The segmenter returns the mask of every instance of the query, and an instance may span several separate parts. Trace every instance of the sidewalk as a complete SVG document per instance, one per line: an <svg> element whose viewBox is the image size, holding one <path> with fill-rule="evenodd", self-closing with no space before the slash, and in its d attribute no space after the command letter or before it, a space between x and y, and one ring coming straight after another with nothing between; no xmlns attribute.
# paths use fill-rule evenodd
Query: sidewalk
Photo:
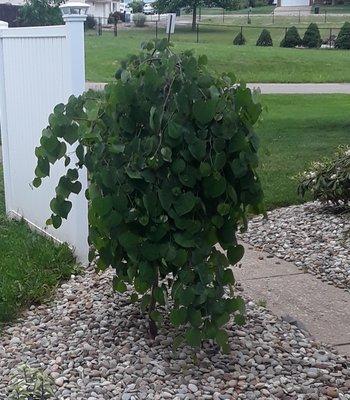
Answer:
<svg viewBox="0 0 350 400"><path fill-rule="evenodd" d="M350 83L281 83L248 83L247 86L252 89L260 89L262 94L350 94ZM86 82L86 89L90 89L99 91L103 90L106 83L90 82Z"/></svg>
<svg viewBox="0 0 350 400"><path fill-rule="evenodd" d="M243 285L244 293L259 303L265 304L275 314L309 332L311 336L318 340L331 345L341 354L350 356L350 295L343 290L327 284L314 276L300 271L294 264L272 257L270 254L255 250L249 245L245 245L246 251L241 266L233 266L234 277Z"/></svg>

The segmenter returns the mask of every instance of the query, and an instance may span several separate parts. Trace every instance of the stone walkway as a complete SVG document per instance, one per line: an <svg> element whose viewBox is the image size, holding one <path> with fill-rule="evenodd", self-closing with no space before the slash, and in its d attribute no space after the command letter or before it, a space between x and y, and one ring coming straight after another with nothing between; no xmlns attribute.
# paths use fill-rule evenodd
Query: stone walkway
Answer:
<svg viewBox="0 0 350 400"><path fill-rule="evenodd" d="M250 83L246 85L252 89L260 89L262 94L350 94L350 83ZM105 87L106 83L94 82L86 82L86 89L90 89L100 91Z"/></svg>
<svg viewBox="0 0 350 400"><path fill-rule="evenodd" d="M241 265L233 267L236 280L241 283L245 293L259 304L265 305L275 314L305 330L316 339L331 345L341 354L350 356L350 295L343 290L324 283L311 274L307 274L297 269L295 265L274 257L267 253L254 250L250 245L246 245L246 252Z"/></svg>

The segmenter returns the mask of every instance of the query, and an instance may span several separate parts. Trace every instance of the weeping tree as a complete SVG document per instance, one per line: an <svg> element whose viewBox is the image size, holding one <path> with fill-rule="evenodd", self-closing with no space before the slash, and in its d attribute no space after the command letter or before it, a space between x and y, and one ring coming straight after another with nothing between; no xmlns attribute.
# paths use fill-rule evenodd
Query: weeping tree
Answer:
<svg viewBox="0 0 350 400"><path fill-rule="evenodd" d="M175 12L182 8L186 8L192 10L192 30L195 30L196 26L197 15L197 11L199 7L221 7L228 10L234 9L238 9L240 4L240 0L158 0L155 2L155 6L158 12L162 13L171 12Z"/></svg>
<svg viewBox="0 0 350 400"><path fill-rule="evenodd" d="M224 327L232 314L237 324L244 324L244 301L234 289L235 280L230 266L240 261L245 251L236 238L237 229L246 225L248 213L263 211L261 185L257 174L258 160L258 140L253 128L261 113L261 105L255 102L249 89L235 84L235 78L227 74L215 76L206 68L207 56L195 57L191 50L179 54L173 53L165 39L144 44L144 51L123 62L116 75L116 80L108 86L102 96L88 93L78 97L71 96L67 104L56 105L36 151L38 162L35 172L34 186L40 186L42 179L50 176L51 164L64 161L68 171L59 180L55 197L50 203L52 214L48 222L58 228L67 217L72 206L71 197L83 188L78 178L81 168L86 167L89 173L89 187L86 193L89 204L89 242L91 246L90 258L101 271L111 266L115 271L113 288L122 293L132 288L130 300L139 303L142 311L148 316L150 335L154 337L164 314L168 310L171 324L180 327L176 345L185 339L190 345L199 346L204 339L214 339L224 350L228 350L228 337Z"/></svg>

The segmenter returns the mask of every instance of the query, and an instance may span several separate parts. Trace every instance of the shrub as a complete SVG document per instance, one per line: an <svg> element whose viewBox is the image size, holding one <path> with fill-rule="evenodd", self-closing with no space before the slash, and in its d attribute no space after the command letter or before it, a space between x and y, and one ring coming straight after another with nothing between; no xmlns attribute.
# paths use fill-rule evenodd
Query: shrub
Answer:
<svg viewBox="0 0 350 400"><path fill-rule="evenodd" d="M350 23L346 21L340 30L340 31L335 41L335 43L334 47L340 49L350 49Z"/></svg>
<svg viewBox="0 0 350 400"><path fill-rule="evenodd" d="M96 25L96 21L94 17L95 16L89 15L88 15L86 20L84 24L86 30L90 29L94 29Z"/></svg>
<svg viewBox="0 0 350 400"><path fill-rule="evenodd" d="M145 14L139 13L133 15L133 21L135 26L138 27L144 27L145 25L146 18Z"/></svg>
<svg viewBox="0 0 350 400"><path fill-rule="evenodd" d="M293 48L302 44L302 41L298 32L297 28L294 26L293 26L289 28L286 33L285 36L280 45L280 47Z"/></svg>
<svg viewBox="0 0 350 400"><path fill-rule="evenodd" d="M46 0L29 0L20 8L19 12L18 25L21 26L41 26L58 25L63 24L63 21L60 9L59 8L60 0L53 1L53 2Z"/></svg>
<svg viewBox="0 0 350 400"><path fill-rule="evenodd" d="M132 1L129 5L131 8L133 13L142 13L143 11L144 2L142 1Z"/></svg>
<svg viewBox="0 0 350 400"><path fill-rule="evenodd" d="M263 29L263 30L260 35L257 41L256 45L259 46L273 46L272 38L271 37L270 33L267 29Z"/></svg>
<svg viewBox="0 0 350 400"><path fill-rule="evenodd" d="M304 47L313 48L317 48L321 46L322 41L320 33L318 27L316 23L310 23L310 24L305 32L302 43Z"/></svg>
<svg viewBox="0 0 350 400"><path fill-rule="evenodd" d="M37 369L31 368L28 365L24 364L18 367L15 371L7 390L9 394L9 400L33 399L34 400L45 400L52 399L54 395L54 382L49 376Z"/></svg>
<svg viewBox="0 0 350 400"><path fill-rule="evenodd" d="M170 320L176 327L182 325L181 334L176 339L176 345L186 339L189 344L197 347L203 339L213 339L227 351L227 334L222 328L233 312L237 324L244 323L244 301L233 292L234 279L230 265L238 262L243 255L244 248L237 243L236 232L238 224L246 224L248 212L261 211L262 193L259 179L255 172L258 165L257 148L258 142L252 128L260 116L261 106L253 101L250 89L236 85L229 75L213 76L206 67L207 56L194 57L192 50L177 55L170 50L167 39L145 43L143 52L124 61L116 74L116 81L107 86L101 97L89 94L76 98L72 96L66 105L58 104L49 119L50 124L43 132L41 146L36 149L38 161L34 186L40 186L42 178L50 175L50 164L64 157L66 166L71 166L56 188L56 196L50 203L53 214L48 222L58 228L73 204L68 200L69 194L80 192L79 169L86 165L89 174L90 186L86 193L89 203L89 242L92 247L89 257L90 261L96 260L98 269L114 268L116 274L113 281L114 290L125 292L129 283L134 289L131 300L140 302L141 309L149 315L149 331L155 337L162 316L156 306L167 309L171 307ZM75 166L65 143L78 145L75 152L79 161ZM173 300L170 304L165 300L169 297Z"/></svg>
<svg viewBox="0 0 350 400"><path fill-rule="evenodd" d="M233 44L236 45L245 45L246 41L245 37L243 36L242 32L239 32L235 38L234 37Z"/></svg>
<svg viewBox="0 0 350 400"><path fill-rule="evenodd" d="M299 184L298 191L301 196L305 196L305 192L310 192L314 199L323 202L329 202L338 205L350 205L350 147L340 147L334 157L329 159L325 159L321 162L317 162L312 165L310 169L299 176Z"/></svg>

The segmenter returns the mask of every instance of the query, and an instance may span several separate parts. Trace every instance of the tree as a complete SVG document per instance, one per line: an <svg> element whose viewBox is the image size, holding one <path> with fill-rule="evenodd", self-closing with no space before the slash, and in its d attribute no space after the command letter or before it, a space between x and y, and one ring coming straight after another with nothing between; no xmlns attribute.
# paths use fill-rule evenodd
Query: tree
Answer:
<svg viewBox="0 0 350 400"><path fill-rule="evenodd" d="M335 48L342 49L350 49L350 24L349 22L345 22L340 30L340 31L335 41Z"/></svg>
<svg viewBox="0 0 350 400"><path fill-rule="evenodd" d="M58 25L63 24L62 14L58 6L64 1L60 0L55 0L51 1L47 0L28 0L21 8L19 13L18 24L21 26L41 26Z"/></svg>
<svg viewBox="0 0 350 400"><path fill-rule="evenodd" d="M116 73L116 81L108 85L101 97L92 92L79 97L71 96L67 104L58 104L49 118L49 125L44 131L35 153L38 159L33 186L40 186L42 179L50 175L50 165L63 158L68 171L59 180L55 197L50 204L52 215L48 222L57 228L68 217L72 204L69 198L71 194L80 192L79 171L85 165L89 174L89 187L86 193L89 203L89 225L90 261L95 261L98 269L103 270L111 266L115 270L114 289L120 292L133 288L130 300L139 303L142 311L149 317L149 333L155 336L164 311L168 311L172 325L182 326L177 341L186 340L190 345L199 346L204 339L214 339L224 350L228 349L227 334L223 328L232 313L237 324L244 324L244 301L234 290L235 281L230 266L236 264L243 256L244 248L237 243L236 232L239 226L245 227L249 214L263 210L261 184L257 174L258 160L258 139L253 129L261 113L261 105L255 102L250 90L243 85L235 85L235 78L229 74L213 75L207 67L207 56L196 57L190 50L177 54L171 51L167 39L145 43L141 54L130 56Z"/></svg>
<svg viewBox="0 0 350 400"><path fill-rule="evenodd" d="M234 45L245 45L246 41L245 37L243 36L242 32L239 32L234 39L233 42Z"/></svg>
<svg viewBox="0 0 350 400"><path fill-rule="evenodd" d="M281 47L293 48L302 44L302 41L298 32L297 28L295 26L291 26L287 31L283 40L281 41L280 46Z"/></svg>
<svg viewBox="0 0 350 400"><path fill-rule="evenodd" d="M129 4L134 14L137 13L141 13L143 12L144 2L139 0L135 0L130 3Z"/></svg>
<svg viewBox="0 0 350 400"><path fill-rule="evenodd" d="M263 29L257 41L256 45L259 46L273 46L272 38L271 37L270 33L267 29Z"/></svg>
<svg viewBox="0 0 350 400"><path fill-rule="evenodd" d="M183 8L189 8L192 12L192 30L196 30L197 13L197 9L202 6L211 7L215 6L217 7L221 7L225 9L238 9L240 4L240 0L157 0L155 3L155 8L161 13L171 12L175 12Z"/></svg>
<svg viewBox="0 0 350 400"><path fill-rule="evenodd" d="M310 23L310 24L305 32L302 43L304 47L313 48L317 48L321 46L322 42L321 36L318 27L316 23Z"/></svg>

